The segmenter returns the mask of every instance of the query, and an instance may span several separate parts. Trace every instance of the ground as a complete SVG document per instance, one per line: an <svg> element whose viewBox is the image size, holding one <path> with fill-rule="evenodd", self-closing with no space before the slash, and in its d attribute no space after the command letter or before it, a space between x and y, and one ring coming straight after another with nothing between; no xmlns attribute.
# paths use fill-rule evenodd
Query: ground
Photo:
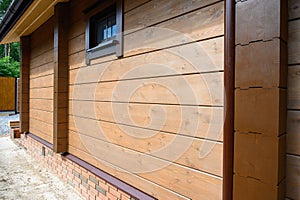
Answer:
<svg viewBox="0 0 300 200"><path fill-rule="evenodd" d="M19 147L7 136L0 136L0 200L28 200L26 199L35 200L81 200L80 196L68 185L66 184L48 170L42 167L34 161L34 159L29 156L23 148Z"/></svg>
<svg viewBox="0 0 300 200"><path fill-rule="evenodd" d="M0 136L4 134L8 134L9 133L9 129L8 122L12 120L14 121L15 120L19 120L19 116L18 114L16 115L6 115L0 112Z"/></svg>

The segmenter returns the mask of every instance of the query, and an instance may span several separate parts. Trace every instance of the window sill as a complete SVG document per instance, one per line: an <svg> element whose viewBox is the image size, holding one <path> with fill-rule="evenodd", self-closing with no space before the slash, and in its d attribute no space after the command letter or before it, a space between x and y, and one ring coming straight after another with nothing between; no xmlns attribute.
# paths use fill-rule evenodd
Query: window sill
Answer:
<svg viewBox="0 0 300 200"><path fill-rule="evenodd" d="M100 43L98 46L97 46L87 50L86 53L86 64L89 65L91 60L99 58L116 53L116 45L119 43L118 40L113 39L105 42Z"/></svg>

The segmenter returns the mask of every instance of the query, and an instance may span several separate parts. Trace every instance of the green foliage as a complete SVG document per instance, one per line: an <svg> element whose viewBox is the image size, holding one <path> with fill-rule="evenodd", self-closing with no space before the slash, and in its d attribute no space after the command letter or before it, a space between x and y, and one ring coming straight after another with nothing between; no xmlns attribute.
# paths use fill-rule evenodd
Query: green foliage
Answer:
<svg viewBox="0 0 300 200"><path fill-rule="evenodd" d="M13 77L19 77L20 71L20 63L16 61L10 57L2 57L4 58L0 58L0 76Z"/></svg>
<svg viewBox="0 0 300 200"><path fill-rule="evenodd" d="M0 22L1 20L9 6L12 1L13 0L0 0Z"/></svg>
<svg viewBox="0 0 300 200"><path fill-rule="evenodd" d="M17 43L13 43L4 45L0 45L0 76L17 77L19 77L20 71L20 44L16 42ZM9 7L12 0L0 0L0 23L5 13Z"/></svg>

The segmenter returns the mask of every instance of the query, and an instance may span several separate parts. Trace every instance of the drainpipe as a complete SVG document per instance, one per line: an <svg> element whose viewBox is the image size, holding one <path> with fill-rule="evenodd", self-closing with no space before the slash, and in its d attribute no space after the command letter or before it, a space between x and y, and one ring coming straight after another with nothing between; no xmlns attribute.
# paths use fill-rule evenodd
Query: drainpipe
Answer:
<svg viewBox="0 0 300 200"><path fill-rule="evenodd" d="M224 125L224 131L223 168L223 200L233 200L233 170L234 148L234 100L235 78L235 0L225 0L225 42L224 75L225 101L225 110L224 114L225 118Z"/></svg>

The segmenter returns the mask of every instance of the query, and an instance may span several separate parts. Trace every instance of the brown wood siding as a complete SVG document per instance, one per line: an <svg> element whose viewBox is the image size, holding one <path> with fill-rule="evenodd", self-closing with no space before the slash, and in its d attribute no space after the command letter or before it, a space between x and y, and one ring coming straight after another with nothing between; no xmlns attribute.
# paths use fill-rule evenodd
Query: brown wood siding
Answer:
<svg viewBox="0 0 300 200"><path fill-rule="evenodd" d="M54 22L53 18L51 18L31 35L31 47L30 68L29 85L30 95L29 116L30 114L29 131L32 133L40 137L50 143L53 143L53 108L54 74L53 50L54 50L53 43L54 45L53 38Z"/></svg>
<svg viewBox="0 0 300 200"><path fill-rule="evenodd" d="M299 171L300 167L300 2L296 0L289 0L289 21L288 62L288 101L287 105L288 109L287 118L287 170L286 174L287 178L287 190L286 197L290 199L300 199L300 175Z"/></svg>
<svg viewBox="0 0 300 200"><path fill-rule="evenodd" d="M16 85L15 84L15 78L7 77L0 77L0 111L15 111L15 89Z"/></svg>
<svg viewBox="0 0 300 200"><path fill-rule="evenodd" d="M124 47L124 58L118 59L113 55L100 58L92 61L90 66L85 65L85 17L82 11L96 1L84 1L72 0L70 7L70 16L71 23L69 35L69 65L70 69L69 92L69 152L149 194L159 199L222 199L222 171L223 139L222 129L223 119L223 112L224 24L224 2L215 0L203 1L199 0L195 1L125 0L125 9L124 24L125 28ZM154 155L150 152L161 149L176 138L180 141L192 141L187 149L175 160L170 159L172 152ZM144 160L139 163L139 159L129 158L120 158L119 163L110 164L103 159L95 159L90 149L91 146L103 154L110 153L113 145L117 159L119 152L130 152ZM144 167L148 164L155 167L161 164L167 165L157 170L141 173L118 170L124 163ZM161 67L153 70L149 69L138 71L137 66L146 66L150 63ZM205 156L201 158L201 148L206 145L210 147L210 152ZM196 119L199 123L194 134L190 125ZM138 138L128 134L128 130L133 134L148 136L147 138ZM136 124L131 124L124 108L127 108L131 118ZM135 90L133 95L129 99L126 91ZM121 111L117 120L113 109ZM99 136L99 126L106 135ZM183 94L189 91L193 92L191 96ZM124 73L134 71L126 77ZM89 141L89 146L82 140ZM183 115L189 116L182 120ZM159 125L165 120L164 126ZM166 116L159 111L165 111ZM137 84L142 87L136 89ZM164 66L170 67L164 70ZM113 92L117 88L119 92ZM149 124L153 126L147 128ZM83 129L79 128L83 124Z"/></svg>

